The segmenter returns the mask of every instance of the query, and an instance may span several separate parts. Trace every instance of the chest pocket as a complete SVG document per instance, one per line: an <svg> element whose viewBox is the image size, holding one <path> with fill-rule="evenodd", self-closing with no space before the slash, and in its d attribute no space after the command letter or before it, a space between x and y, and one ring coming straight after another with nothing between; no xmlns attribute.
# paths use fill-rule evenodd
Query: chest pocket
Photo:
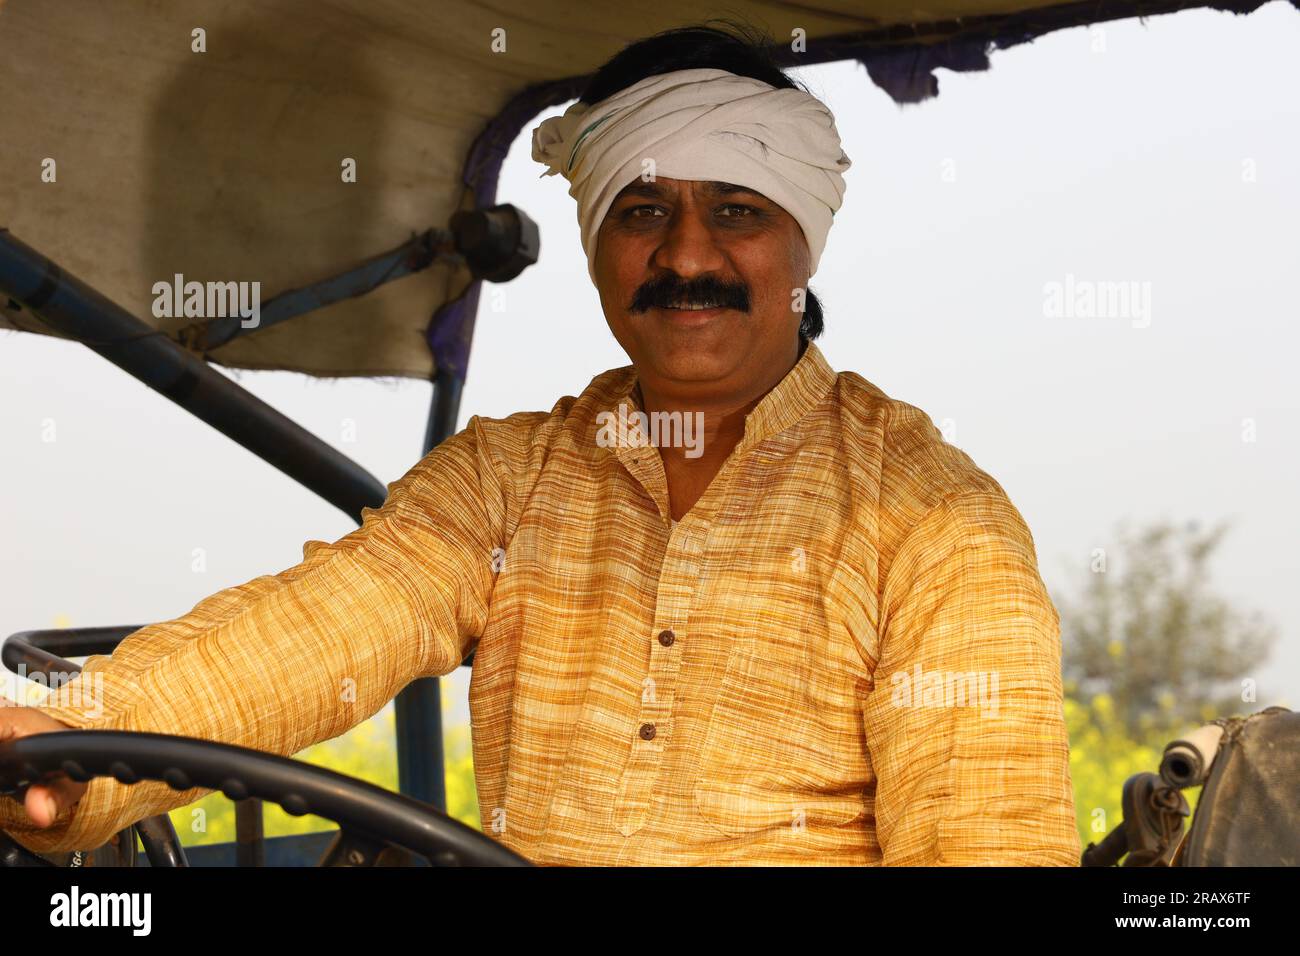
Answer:
<svg viewBox="0 0 1300 956"><path fill-rule="evenodd" d="M706 732L692 794L698 815L713 828L732 837L781 828L849 826L866 814L865 790L870 773L862 730L860 701L867 681L852 670L823 659L815 660L806 643L768 641L753 633L733 644Z"/></svg>

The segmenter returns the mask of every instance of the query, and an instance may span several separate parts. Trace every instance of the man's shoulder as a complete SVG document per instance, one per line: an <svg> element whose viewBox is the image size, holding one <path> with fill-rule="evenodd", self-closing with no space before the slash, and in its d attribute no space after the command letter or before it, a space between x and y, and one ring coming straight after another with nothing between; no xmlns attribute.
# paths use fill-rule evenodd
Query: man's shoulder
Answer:
<svg viewBox="0 0 1300 956"><path fill-rule="evenodd" d="M839 372L838 383L847 426L861 432L877 449L882 506L917 507L927 511L946 499L969 493L1004 494L1000 484L955 443L955 422L946 418L942 430L927 412L908 402L892 397L857 372Z"/></svg>
<svg viewBox="0 0 1300 956"><path fill-rule="evenodd" d="M537 410L516 412L503 417L472 416L468 428L474 429L496 454L512 458L550 448L559 443L582 444L582 436L593 434L597 413L630 389L635 372L631 365L604 371L596 375L578 395L563 395L555 401L550 411Z"/></svg>
<svg viewBox="0 0 1300 956"><path fill-rule="evenodd" d="M944 521L955 527L988 520L1009 527L1025 527L1002 485L956 444L956 423L945 418L942 430L927 412L915 405L892 396L856 372L840 372L837 380L846 428L858 431L862 440L872 451L877 482L877 517L882 553L894 554L918 526Z"/></svg>

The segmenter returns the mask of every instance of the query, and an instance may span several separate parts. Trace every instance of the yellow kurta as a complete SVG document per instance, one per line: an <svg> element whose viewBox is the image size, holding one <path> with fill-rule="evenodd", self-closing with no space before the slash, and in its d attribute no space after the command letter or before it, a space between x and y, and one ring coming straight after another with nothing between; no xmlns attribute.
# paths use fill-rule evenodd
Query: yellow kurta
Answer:
<svg viewBox="0 0 1300 956"><path fill-rule="evenodd" d="M391 485L385 506L365 513L363 526L332 544L308 541L301 565L221 591L178 619L142 628L109 656L95 656L46 712L74 726L163 732L228 742L286 755L340 734L375 713L412 678L450 673L477 646L469 700L483 829L530 859L545 864L1078 864L1061 686L1059 617L1040 578L1032 535L999 484L941 436L927 415L850 372L835 373L812 343L792 370L747 416L744 436L700 500L674 527L660 452L623 431L612 447L600 427L637 410L633 368L611 369L551 410L472 421ZM75 809L47 832L17 827L18 805L0 798L0 826L37 851L97 846L129 822L196 800L209 791L173 792L160 782L126 786L101 777ZM86 716L75 685L102 680L102 715Z"/></svg>

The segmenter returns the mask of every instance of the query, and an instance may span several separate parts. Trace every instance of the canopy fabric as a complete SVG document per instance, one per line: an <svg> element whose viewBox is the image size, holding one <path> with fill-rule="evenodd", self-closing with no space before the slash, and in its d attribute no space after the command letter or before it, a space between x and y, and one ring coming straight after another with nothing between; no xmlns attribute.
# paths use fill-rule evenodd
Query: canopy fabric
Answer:
<svg viewBox="0 0 1300 956"><path fill-rule="evenodd" d="M716 15L740 17L782 39L802 27L809 41L868 33L943 36L956 22L1048 8L1046 0L933 0L922 10L897 0L822 0L809 4L731 0L713 12L694 0L665 0L652 4L581 3L570 0L501 0L492 4L444 0L9 0L0 10L0 225L156 328L172 334L195 319L154 317L154 284L181 274L187 281L260 281L261 299L338 274L430 227L445 227L452 212L482 201L466 184L465 162L474 140L520 93L539 84L585 75L633 39ZM429 376L435 371L425 333L435 310L463 293L471 281L464 267L438 264L360 296L236 339L210 353L211 360L230 367L293 370L321 376ZM46 332L35 318L0 299L0 326ZM342 163L356 161L356 183L343 182ZM1102 18L1081 10L1056 25ZM192 49L201 28L206 52ZM526 209L528 197L502 197ZM55 181L42 181L52 158Z"/></svg>

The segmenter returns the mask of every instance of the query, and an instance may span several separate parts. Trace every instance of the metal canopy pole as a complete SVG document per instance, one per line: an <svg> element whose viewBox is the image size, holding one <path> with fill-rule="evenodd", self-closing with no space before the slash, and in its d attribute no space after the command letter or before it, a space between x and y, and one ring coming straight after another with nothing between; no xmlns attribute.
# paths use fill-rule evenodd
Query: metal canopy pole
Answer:
<svg viewBox="0 0 1300 956"><path fill-rule="evenodd" d="M369 472L196 357L72 275L4 229L0 229L0 292L37 314L50 327L84 344L230 438L360 522L362 507L381 507L388 490Z"/></svg>
<svg viewBox="0 0 1300 956"><path fill-rule="evenodd" d="M388 494L385 486L360 466L174 342L13 236L8 230L0 229L0 292L40 316L47 325L95 351L348 514L360 524L363 507L380 508Z"/></svg>
<svg viewBox="0 0 1300 956"><path fill-rule="evenodd" d="M399 791L446 811L445 763L440 684L440 677L415 679L396 696L395 703ZM449 370L440 370L433 384L433 393L424 443L425 453L454 433L464 381Z"/></svg>
<svg viewBox="0 0 1300 956"><path fill-rule="evenodd" d="M456 254L453 234L446 231L429 229L395 249L375 257L343 273L298 289L282 292L261 306L257 327L246 327L240 315L205 319L177 331L177 341L199 353L212 351L240 336L257 333L303 314L352 298L360 297L387 283L424 270L440 257L461 257Z"/></svg>
<svg viewBox="0 0 1300 956"><path fill-rule="evenodd" d="M468 154L463 177L480 214L471 219L458 219L473 214L459 213L453 217L453 230L463 222L467 238L461 244L474 277L461 296L436 310L426 334L436 370L424 445L425 454L455 432L483 278L496 282L508 281L539 258L540 238L536 225L512 206L494 206L501 163L521 126L549 104L548 97L562 96L568 87L560 84L519 97L479 135ZM395 697L399 791L446 811L445 765L439 677L415 679Z"/></svg>

